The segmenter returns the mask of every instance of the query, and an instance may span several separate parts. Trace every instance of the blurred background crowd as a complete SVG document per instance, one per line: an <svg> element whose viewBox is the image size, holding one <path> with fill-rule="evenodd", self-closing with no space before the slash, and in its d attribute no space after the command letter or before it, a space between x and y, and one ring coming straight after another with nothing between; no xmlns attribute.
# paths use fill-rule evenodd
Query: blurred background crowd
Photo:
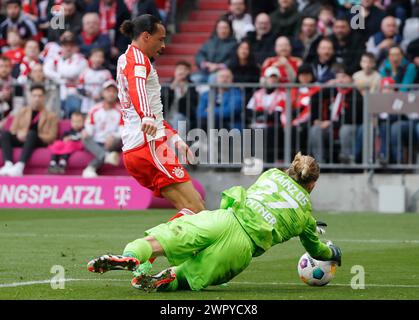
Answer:
<svg viewBox="0 0 419 320"><path fill-rule="evenodd" d="M319 162L360 163L362 158L364 97L366 93L407 92L418 88L419 76L419 1L411 0L382 1L366 0L225 0L226 11L213 19L211 36L200 44L193 61L182 59L174 61L173 73L168 77L162 77L162 100L168 121L176 128L179 120L186 120L189 128L207 128L208 110L214 113L215 127L228 129L261 128L265 131L267 151L265 162L274 163L284 158L284 130L287 124L291 125L293 149L313 154ZM83 149L95 156L83 172L83 176L93 177L104 163L119 165L121 115L118 110L117 85L114 81L117 59L131 41L118 32L123 20L147 13L158 17L167 24L175 4L179 13L187 1L117 0L2 0L0 4L0 114L1 144L4 162L0 175L22 176L27 161L36 148L47 146L50 152L49 172L54 174L65 173L68 159L74 151ZM416 146L419 139L419 114L398 115L378 114L375 126L377 133L377 160L382 164L407 162L406 145ZM14 147L24 148L18 160L13 158ZM336 154L328 151L335 142L339 145ZM286 115L287 98L292 106L292 112ZM176 30L169 30L169 42ZM155 64L159 73L159 58ZM209 85L219 85L212 91ZM183 45L181 37L177 44ZM243 86L237 84L255 84Z"/></svg>

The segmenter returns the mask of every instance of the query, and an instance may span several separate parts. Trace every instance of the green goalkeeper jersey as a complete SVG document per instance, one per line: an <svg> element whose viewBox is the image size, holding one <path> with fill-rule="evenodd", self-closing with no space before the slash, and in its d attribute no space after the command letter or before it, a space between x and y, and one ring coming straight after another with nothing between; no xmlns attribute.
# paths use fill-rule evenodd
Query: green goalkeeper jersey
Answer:
<svg viewBox="0 0 419 320"><path fill-rule="evenodd" d="M299 236L301 243L312 257L322 260L328 260L333 256L330 248L319 240L316 231L316 222L311 213L312 209L309 193L284 172L277 169L271 169L262 174L254 184L246 190L238 185L222 192L221 209L231 208L240 223L257 247L254 256L259 256L272 246L286 241L293 237Z"/></svg>

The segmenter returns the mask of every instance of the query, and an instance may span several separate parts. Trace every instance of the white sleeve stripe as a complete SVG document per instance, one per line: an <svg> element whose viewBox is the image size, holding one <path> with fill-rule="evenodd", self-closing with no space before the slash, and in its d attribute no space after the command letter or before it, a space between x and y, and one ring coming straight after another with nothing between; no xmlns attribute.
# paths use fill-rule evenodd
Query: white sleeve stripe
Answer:
<svg viewBox="0 0 419 320"><path fill-rule="evenodd" d="M148 103L147 96L144 84L142 80L143 79L137 78L137 89L138 91L141 104L141 108L145 116L150 116L151 114Z"/></svg>
<svg viewBox="0 0 419 320"><path fill-rule="evenodd" d="M133 56L134 54L136 64L140 63L139 62L138 56L135 48L133 47L132 46Z"/></svg>
<svg viewBox="0 0 419 320"><path fill-rule="evenodd" d="M138 52L140 59L140 63L143 64L144 64L144 58L143 53L138 50Z"/></svg>
<svg viewBox="0 0 419 320"><path fill-rule="evenodd" d="M151 114L151 112L148 98L145 84L145 80L144 79L140 79L140 82L141 88L143 91L145 98L145 102L147 107L148 113L149 114Z"/></svg>
<svg viewBox="0 0 419 320"><path fill-rule="evenodd" d="M141 111L145 114L146 114L146 110L145 108L143 96L141 91L138 78L135 80L136 82L137 93L138 97Z"/></svg>

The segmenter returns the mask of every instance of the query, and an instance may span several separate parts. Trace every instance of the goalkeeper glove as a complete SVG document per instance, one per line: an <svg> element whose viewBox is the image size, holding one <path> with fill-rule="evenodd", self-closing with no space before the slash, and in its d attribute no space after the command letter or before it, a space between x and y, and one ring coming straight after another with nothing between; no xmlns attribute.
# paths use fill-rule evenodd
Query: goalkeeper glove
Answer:
<svg viewBox="0 0 419 320"><path fill-rule="evenodd" d="M316 221L316 232L320 235L322 235L326 233L326 229L325 229L327 226L328 225L324 222L320 221Z"/></svg>
<svg viewBox="0 0 419 320"><path fill-rule="evenodd" d="M335 262L339 265L337 266L341 266L341 262L342 254L341 249L337 246L335 246L330 240L327 244L329 248L330 248L332 252L332 256L330 260Z"/></svg>

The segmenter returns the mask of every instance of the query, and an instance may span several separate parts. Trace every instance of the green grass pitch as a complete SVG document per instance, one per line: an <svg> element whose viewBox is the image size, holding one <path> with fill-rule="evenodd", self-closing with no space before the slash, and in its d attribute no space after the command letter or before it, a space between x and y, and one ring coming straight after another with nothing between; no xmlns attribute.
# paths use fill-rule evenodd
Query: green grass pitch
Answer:
<svg viewBox="0 0 419 320"><path fill-rule="evenodd" d="M214 286L200 292L146 293L134 289L130 286L131 274L124 272L111 272L101 275L89 273L86 269L86 264L89 259L105 253L120 253L125 244L143 235L144 230L168 219L174 214L174 210L150 210L142 212L112 211L74 211L0 210L0 299L177 299L341 299L419 299L419 214L388 215L367 213L361 214L347 214L315 213L315 217L330 224L324 239L333 240L343 250L343 266L337 270L336 278L326 287L310 287L302 283L297 276L296 263L305 251L297 239L276 246L260 257L254 259L249 267L226 286ZM62 265L65 270L66 283L64 289L52 289L49 281L54 275L50 269L55 265ZM351 268L356 265L362 265L365 271L365 289L353 290L350 285L352 277ZM169 265L163 257L155 261L156 272Z"/></svg>

